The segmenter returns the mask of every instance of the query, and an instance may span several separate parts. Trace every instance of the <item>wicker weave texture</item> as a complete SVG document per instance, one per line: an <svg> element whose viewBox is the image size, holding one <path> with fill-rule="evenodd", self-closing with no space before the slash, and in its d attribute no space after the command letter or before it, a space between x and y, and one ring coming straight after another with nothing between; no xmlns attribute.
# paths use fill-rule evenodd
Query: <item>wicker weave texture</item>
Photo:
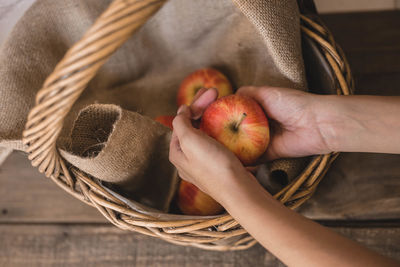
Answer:
<svg viewBox="0 0 400 267"><path fill-rule="evenodd" d="M195 246L200 248L219 251L247 249L257 243L228 213L211 219L199 216L195 219L182 217L178 220L161 220L156 217L133 210L103 188L91 177L66 163L59 153L56 142L63 126L63 121L74 103L100 68L112 54L118 48L166 2L166 0L115 0L83 37L80 41L71 48L47 79L36 97L35 107L30 111L23 136L23 142L28 148L29 158L34 166L68 192L84 202L97 208L108 220L119 228L138 232L163 239L174 244ZM349 66L342 52L325 26L306 16L301 16L302 24L301 31L314 40L321 48L337 80L337 93L347 95L352 93L353 81ZM298 207L311 197L338 153L315 156L304 170L294 181L273 196L290 208Z"/></svg>

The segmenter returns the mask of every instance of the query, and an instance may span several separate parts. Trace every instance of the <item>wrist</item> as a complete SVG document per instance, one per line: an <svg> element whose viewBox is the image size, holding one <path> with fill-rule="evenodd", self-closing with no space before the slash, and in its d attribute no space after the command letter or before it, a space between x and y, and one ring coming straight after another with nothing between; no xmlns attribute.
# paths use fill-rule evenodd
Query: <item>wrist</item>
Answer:
<svg viewBox="0 0 400 267"><path fill-rule="evenodd" d="M237 172L234 176L229 178L227 183L225 183L224 190L221 190L218 202L229 212L230 210L247 201L250 201L260 193L263 194L270 194L266 192L251 173L244 169L244 172Z"/></svg>
<svg viewBox="0 0 400 267"><path fill-rule="evenodd" d="M398 118L400 113L399 102L400 104L400 98L379 96L319 96L319 104L317 119L321 134L323 136L328 148L332 151L353 152L370 152L393 153L399 153L400 147L397 142L400 125Z"/></svg>
<svg viewBox="0 0 400 267"><path fill-rule="evenodd" d="M329 152L334 152L378 151L378 148L368 149L367 147L374 147L374 141L376 138L376 129L384 128L381 122L380 116L375 115L379 110L372 111L370 110L376 103L366 101L370 98L351 96L344 96L327 95L319 97L318 102L319 108L316 109L318 114L316 116L319 130Z"/></svg>
<svg viewBox="0 0 400 267"><path fill-rule="evenodd" d="M349 121L346 117L344 107L341 106L339 101L338 96L332 95L317 95L315 101L315 105L313 109L316 126L321 137L322 143L322 149L321 154L339 151L341 150L342 139L345 134L344 133L345 129L347 128L346 123Z"/></svg>

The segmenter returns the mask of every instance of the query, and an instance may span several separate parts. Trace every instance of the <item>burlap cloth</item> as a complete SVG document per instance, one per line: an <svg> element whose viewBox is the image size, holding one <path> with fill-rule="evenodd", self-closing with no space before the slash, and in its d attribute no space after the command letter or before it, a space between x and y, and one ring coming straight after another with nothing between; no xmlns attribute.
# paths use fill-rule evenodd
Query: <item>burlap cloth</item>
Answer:
<svg viewBox="0 0 400 267"><path fill-rule="evenodd" d="M305 89L306 84L300 43L299 14L296 0L273 1L269 0L170 0L158 13L114 54L91 82L66 119L63 131L58 141L63 156L73 165L93 176L115 186L127 196L158 209L167 210L176 181L174 168L168 161L169 130L151 119L158 115L174 114L177 108L175 98L180 81L189 73L202 67L213 67L219 69L229 77L235 88L245 85L270 85ZM4 156L12 149L25 150L20 140L28 112L34 104L34 98L44 81L69 48L80 38L109 4L111 0L37 0L17 24L0 50L0 153ZM292 163L283 163L290 167Z"/></svg>

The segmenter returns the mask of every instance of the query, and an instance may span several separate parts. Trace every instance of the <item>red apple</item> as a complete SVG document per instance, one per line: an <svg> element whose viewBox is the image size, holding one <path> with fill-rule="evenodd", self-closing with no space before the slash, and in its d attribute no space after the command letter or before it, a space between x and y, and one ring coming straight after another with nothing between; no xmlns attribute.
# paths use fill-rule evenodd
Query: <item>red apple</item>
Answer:
<svg viewBox="0 0 400 267"><path fill-rule="evenodd" d="M186 181L182 180L180 184L178 195L178 205L183 214L190 215L199 215L203 216L212 215L217 215L223 211L223 207L217 202L208 195L203 192L194 185Z"/></svg>
<svg viewBox="0 0 400 267"><path fill-rule="evenodd" d="M229 95L216 100L206 109L202 117L200 125L200 129L224 145L236 155L244 165L249 165L254 164L259 157L265 152L269 143L269 126L267 118L263 110L256 101L249 97L240 95Z"/></svg>
<svg viewBox="0 0 400 267"><path fill-rule="evenodd" d="M189 105L191 104L198 90L202 88L216 88L218 91L219 97L225 96L233 93L231 84L225 75L218 71L214 69L210 68L204 68L196 71L187 76L182 82L179 89L177 97L177 103L179 107L184 104Z"/></svg>
<svg viewBox="0 0 400 267"><path fill-rule="evenodd" d="M154 119L156 121L164 125L165 126L169 127L170 129L174 129L173 128L172 122L174 118L174 116L166 115L162 115L164 116L159 116Z"/></svg>

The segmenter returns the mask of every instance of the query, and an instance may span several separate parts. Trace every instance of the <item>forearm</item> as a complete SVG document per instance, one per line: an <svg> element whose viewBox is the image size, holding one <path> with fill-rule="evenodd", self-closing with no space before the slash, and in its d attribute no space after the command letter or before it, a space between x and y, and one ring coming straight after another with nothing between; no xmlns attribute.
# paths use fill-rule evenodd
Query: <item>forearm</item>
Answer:
<svg viewBox="0 0 400 267"><path fill-rule="evenodd" d="M237 179L230 185L229 192L223 199L222 203L229 213L257 240L267 249L285 263L290 266L384 266L389 266L394 263L387 259L362 247L356 243L345 238L316 223L309 220L285 207L277 201L258 184L254 177L242 177L242 179Z"/></svg>
<svg viewBox="0 0 400 267"><path fill-rule="evenodd" d="M356 152L400 153L400 97L366 96L318 96L318 102L315 109L316 111L317 123L329 149L333 151Z"/></svg>

